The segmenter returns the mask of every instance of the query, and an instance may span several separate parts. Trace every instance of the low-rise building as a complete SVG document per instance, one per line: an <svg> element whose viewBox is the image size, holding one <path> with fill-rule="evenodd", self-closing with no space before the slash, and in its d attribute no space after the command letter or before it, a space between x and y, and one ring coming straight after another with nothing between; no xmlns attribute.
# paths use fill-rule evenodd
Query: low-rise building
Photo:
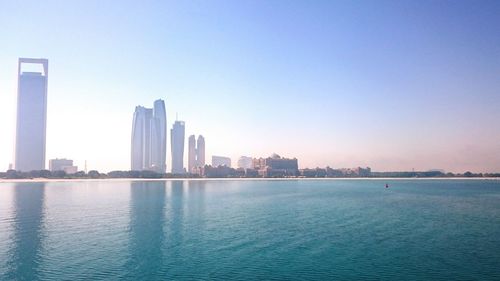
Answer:
<svg viewBox="0 0 500 281"><path fill-rule="evenodd" d="M251 169L252 168L248 169L244 169L245 173L245 177L252 178L259 177L259 174L257 170L255 169Z"/></svg>
<svg viewBox="0 0 500 281"><path fill-rule="evenodd" d="M258 170L258 174L263 177L278 177L297 176L299 175L298 164L298 160L295 158L291 159L282 157L276 154L266 158L253 159L253 165L254 169Z"/></svg>
<svg viewBox="0 0 500 281"><path fill-rule="evenodd" d="M53 159L49 160L49 170L52 172L59 171L63 171L67 173L68 174L73 174L77 172L78 172L78 167L73 165L73 160L67 159L61 159L55 158L57 159Z"/></svg>
<svg viewBox="0 0 500 281"><path fill-rule="evenodd" d="M326 169L318 168L312 169L306 168L300 170L300 174L302 177L315 178L322 178L326 177L327 173L327 171Z"/></svg>
<svg viewBox="0 0 500 281"><path fill-rule="evenodd" d="M237 164L238 168L247 169L253 168L253 159L250 157L245 156L241 156L238 160Z"/></svg>

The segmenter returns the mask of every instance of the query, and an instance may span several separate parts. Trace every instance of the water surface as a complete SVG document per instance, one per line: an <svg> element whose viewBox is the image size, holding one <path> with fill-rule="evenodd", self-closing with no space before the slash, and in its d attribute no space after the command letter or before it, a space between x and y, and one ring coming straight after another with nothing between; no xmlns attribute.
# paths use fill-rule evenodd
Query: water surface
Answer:
<svg viewBox="0 0 500 281"><path fill-rule="evenodd" d="M464 180L389 180L390 189L384 189L385 181L373 180L221 181L128 181L124 180L38 183L0 183L0 280L285 280L357 280L361 279L408 280L500 280L500 181Z"/></svg>

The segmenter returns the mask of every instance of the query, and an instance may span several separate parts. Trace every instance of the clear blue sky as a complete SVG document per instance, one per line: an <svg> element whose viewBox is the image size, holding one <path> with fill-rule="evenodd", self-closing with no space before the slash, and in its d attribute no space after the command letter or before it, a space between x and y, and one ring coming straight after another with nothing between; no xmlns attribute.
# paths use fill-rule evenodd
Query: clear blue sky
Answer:
<svg viewBox="0 0 500 281"><path fill-rule="evenodd" d="M211 155L238 156L266 156L274 152L286 156L299 158L300 167L330 166L334 167L371 166L373 170L443 169L456 172L470 171L500 171L500 1L157 1L0 1L0 170L4 170L13 158L18 57L43 57L49 59L49 86L47 158L65 157L74 159L80 167L86 159L89 167L101 170L129 169L132 114L136 105L152 106L154 99L165 98L169 129L178 111L180 121L185 120L187 134L201 134L206 136L208 160Z"/></svg>

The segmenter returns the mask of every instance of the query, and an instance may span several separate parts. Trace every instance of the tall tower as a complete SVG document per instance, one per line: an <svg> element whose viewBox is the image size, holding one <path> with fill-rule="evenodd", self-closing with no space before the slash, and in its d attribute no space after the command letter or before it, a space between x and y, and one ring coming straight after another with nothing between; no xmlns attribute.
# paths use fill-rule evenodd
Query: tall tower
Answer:
<svg viewBox="0 0 500 281"><path fill-rule="evenodd" d="M172 169L172 173L176 174L180 174L185 173L183 163L184 152L185 130L185 123L182 121L175 121L175 122L171 130L171 139Z"/></svg>
<svg viewBox="0 0 500 281"><path fill-rule="evenodd" d="M205 164L205 142L203 136L200 135L196 141L196 139L195 135L191 135L188 140L188 172L191 173L195 173L195 168L203 167Z"/></svg>
<svg viewBox="0 0 500 281"><path fill-rule="evenodd" d="M196 157L197 155L195 135L191 135L188 139L188 171L189 173L193 173L194 169L196 166Z"/></svg>
<svg viewBox="0 0 500 281"><path fill-rule="evenodd" d="M15 147L15 169L21 171L41 170L45 169L46 139L47 101L48 71L48 59L19 58L18 65L18 81L17 104L16 140ZM40 64L43 68L43 73L39 72L21 72L21 68L23 64Z"/></svg>
<svg viewBox="0 0 500 281"><path fill-rule="evenodd" d="M163 100L157 100L154 104L154 108L146 108L141 106L137 106L134 113L132 129L131 150L131 170L151 170L162 173L166 172L166 114L164 102Z"/></svg>
<svg viewBox="0 0 500 281"><path fill-rule="evenodd" d="M156 172L166 173L166 153L167 155L166 146L167 135L166 130L166 115L165 104L163 100L159 99L154 102L153 115L153 126L152 139L151 162L151 166Z"/></svg>
<svg viewBox="0 0 500 281"><path fill-rule="evenodd" d="M138 105L135 109L133 120L132 134L131 153L131 170L144 170L150 168L150 159L151 137L152 110Z"/></svg>
<svg viewBox="0 0 500 281"><path fill-rule="evenodd" d="M199 134L197 142L196 157L196 165L197 167L201 167L205 166L205 140L203 136Z"/></svg>

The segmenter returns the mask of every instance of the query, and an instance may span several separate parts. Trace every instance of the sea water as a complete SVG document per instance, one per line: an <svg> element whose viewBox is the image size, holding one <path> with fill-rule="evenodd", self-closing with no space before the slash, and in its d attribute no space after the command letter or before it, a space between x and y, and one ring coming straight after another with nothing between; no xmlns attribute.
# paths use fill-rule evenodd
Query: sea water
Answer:
<svg viewBox="0 0 500 281"><path fill-rule="evenodd" d="M233 180L149 181L109 180L104 181L30 182L0 183L0 280L361 280L500 280L500 180Z"/></svg>

